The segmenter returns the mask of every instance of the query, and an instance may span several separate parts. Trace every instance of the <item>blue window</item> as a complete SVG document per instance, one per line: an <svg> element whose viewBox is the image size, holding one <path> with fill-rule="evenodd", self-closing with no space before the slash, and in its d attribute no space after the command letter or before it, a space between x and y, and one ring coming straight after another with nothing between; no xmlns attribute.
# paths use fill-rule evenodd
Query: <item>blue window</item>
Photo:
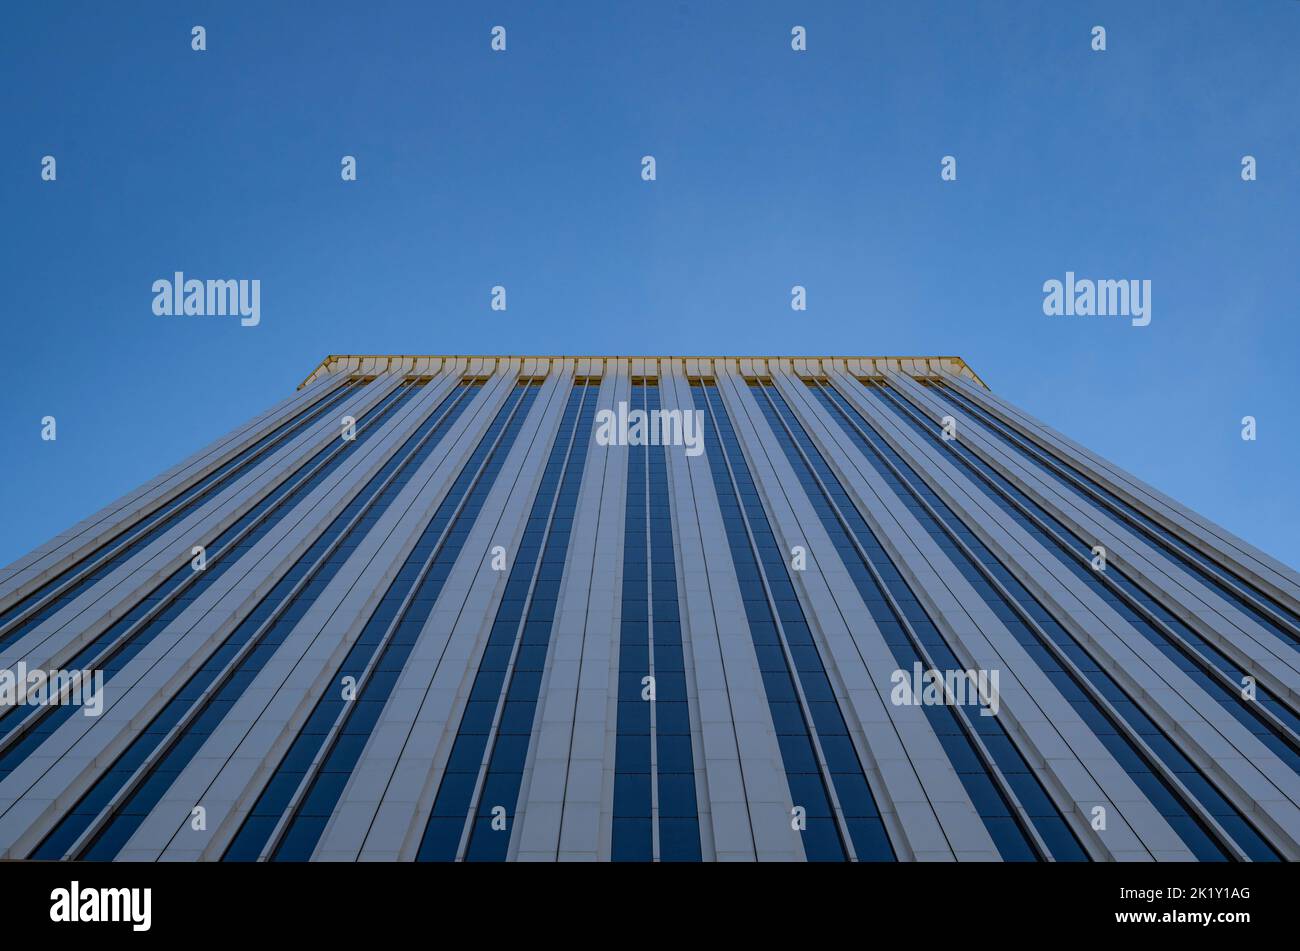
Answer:
<svg viewBox="0 0 1300 951"><path fill-rule="evenodd" d="M612 857L617 861L698 861L701 856L684 666L680 632L675 561L665 446L629 445L620 634ZM652 413L661 409L658 382L636 379L632 384L630 408ZM650 700L642 700L642 677L655 677L655 693ZM672 822L671 837L664 829Z"/></svg>
<svg viewBox="0 0 1300 951"><path fill-rule="evenodd" d="M337 564L320 564L347 528L352 515L346 511L335 518L290 571L278 582L260 603L277 607L269 616L257 610L241 621L205 665L187 683L182 691L195 699L183 701L191 720L169 747L159 749L166 737L147 728L118 760L140 764L156 753L156 762L113 814L107 817L78 856L105 861L113 856L171 784L150 781L155 774L174 778L199 748L188 736L210 734L232 707L254 675L284 639L301 613L292 610L302 599L301 592L294 594L294 586L311 571L327 577L337 570ZM355 439L332 441L254 507L245 525L235 524L225 534L249 528L253 539L269 530L274 520L256 521L260 516L287 512L366 442L420 390L408 384L392 391L359 421ZM475 387L462 385L437 408L359 493L357 498L371 498L421 441L430 452L469 401ZM156 619L118 649L117 657L133 656L166 625ZM74 839L92 826L94 818L74 813L64 818L56 829L75 828ZM194 580L191 591L212 583L231 562L212 564ZM57 841L53 835L38 847L32 858L59 858ZM251 651L235 660L250 641L270 651ZM206 703L197 706L199 692L214 690ZM169 707L159 716L174 717L180 708ZM189 577L195 574L186 566L176 574ZM212 547L215 552L223 546L224 535ZM7 751L1 761L15 752L16 746ZM118 788L130 777L124 774Z"/></svg>
<svg viewBox="0 0 1300 951"><path fill-rule="evenodd" d="M456 861L462 835L451 832L454 822L470 829L464 859L472 861L500 861L506 857L540 686L537 661L526 670L508 661L498 696L481 704L492 713L479 714L468 708L462 718L454 745L463 759L487 760L486 769L475 768L472 781L448 782L452 774L444 774L434 799L433 816L447 820L435 826L432 817L426 828L416 857L420 861ZM507 599L500 603L486 649L504 648L517 657L525 644L546 656L555 609L555 598L535 599L533 595L544 571L548 580L560 580L595 413L596 382L576 383L569 396L528 520L528 527L507 579ZM492 808L500 806L505 812L504 828L495 828L495 817L489 818ZM492 722L499 711L496 730Z"/></svg>
<svg viewBox="0 0 1300 951"><path fill-rule="evenodd" d="M752 384L751 391L845 564L860 570L851 574L874 620L893 623L906 636L890 646L901 670L911 670L916 663L928 670L961 670L962 665L847 494L841 483L778 391L772 384ZM995 770L1012 790L1023 788L1029 793L1042 792L1039 784L1014 745L1007 741L1001 725L955 706L927 705L922 709L931 723L950 731L948 735L961 740L970 753L961 763L981 767L958 774L1003 857L1036 857L1028 833L1014 823L1008 827L992 820L1011 817L1012 812L995 779ZM1085 859L1086 854L1078 843L1055 857L1059 859ZM824 675L813 686L818 699L831 699ZM983 744L991 759L987 764L979 751L979 730L988 731ZM880 467L888 482L894 474Z"/></svg>
<svg viewBox="0 0 1300 951"><path fill-rule="evenodd" d="M896 858L878 815L852 824L832 810L830 789L838 790L842 777L865 776L853 745L822 746L820 759L815 750L821 733L848 736L843 717L833 697L827 697L825 671L747 465L715 383L692 382L692 397L706 412L715 438L704 440L731 554L742 588L743 602L750 632L764 667L761 673L780 746L793 806L804 808L807 818L801 841L809 861L842 861L848 857L846 836L859 860L892 860ZM795 661L793 670L785 658L787 649ZM795 680L807 693L801 701ZM794 655L794 646L812 648Z"/></svg>
<svg viewBox="0 0 1300 951"><path fill-rule="evenodd" d="M934 426L890 387L866 386L865 398L950 454L950 458L972 476L970 483L1058 558L1082 582L1101 594L1110 594L1109 602L1146 638L1173 649L1146 620L1103 586L1088 564L1092 553L1073 555L1065 539L1071 536L1062 524L958 440L940 440ZM1018 604L1032 606L1025 614L1036 622L1036 628L1018 618L1012 632L1037 641L1039 647L1054 645L1111 705L1121 719L1147 741L1164 735L1056 620L968 530L961 536ZM1173 797L1164 781L1138 767L1146 764L1113 729L1097 729L1101 711L1096 709L1086 720L1138 784L1161 788L1161 795ZM820 391L820 399L840 414L841 425L859 440L881 439L839 392L828 388ZM1222 858L1225 854L1220 844L1179 805L1189 821L1176 826L1182 839L1199 858ZM1243 819L1233 837L1252 860L1271 860L1278 856ZM1188 787L1209 815L1238 814L1208 782ZM1154 747L1158 760L1185 781L1187 774L1200 775L1173 744ZM1052 682L1073 687L1076 709L1088 702L1076 679L1067 676L1058 663L1043 666ZM933 506L939 499L914 472L910 481ZM1040 817L1035 823L1041 833L1045 825Z"/></svg>
<svg viewBox="0 0 1300 951"><path fill-rule="evenodd" d="M1117 494L1083 473L1079 468L1058 457L1051 457L1027 437L979 405L956 386L940 386L944 396L977 419L1001 442L1020 454L1054 483L1062 487L1083 505L1094 504L1139 532L1170 556L1292 648L1300 652L1300 616L1221 566Z"/></svg>
<svg viewBox="0 0 1300 951"><path fill-rule="evenodd" d="M290 819L285 833L271 854L274 861L304 861L310 858L319 837L311 835L311 817L331 814L351 775L425 623L434 608L446 577L459 555L484 498L491 491L503 460L524 424L538 390L519 384L494 418L429 522L381 602L395 606L390 610L375 611L354 648L329 682L335 685L350 675L359 684L354 702L345 709L340 699L327 695L319 701L313 719L320 713L328 726L315 748L327 750L318 774L309 780L304 801Z"/></svg>
<svg viewBox="0 0 1300 951"><path fill-rule="evenodd" d="M133 523L124 531L101 545L96 550L0 613L0 650L8 646L51 616L194 510L263 460L272 452L321 418L355 391L352 381L345 381L210 472L176 494L159 507ZM156 604L161 598L151 593L140 604Z"/></svg>

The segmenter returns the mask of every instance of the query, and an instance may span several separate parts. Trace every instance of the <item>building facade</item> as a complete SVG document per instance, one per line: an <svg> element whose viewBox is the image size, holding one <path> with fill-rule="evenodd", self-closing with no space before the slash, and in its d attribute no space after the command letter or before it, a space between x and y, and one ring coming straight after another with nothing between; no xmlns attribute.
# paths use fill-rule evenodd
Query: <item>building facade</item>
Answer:
<svg viewBox="0 0 1300 951"><path fill-rule="evenodd" d="M0 572L0 858L246 861L338 860L931 861L1290 860L1300 856L1300 575L998 398L959 358L329 357L290 398Z"/></svg>

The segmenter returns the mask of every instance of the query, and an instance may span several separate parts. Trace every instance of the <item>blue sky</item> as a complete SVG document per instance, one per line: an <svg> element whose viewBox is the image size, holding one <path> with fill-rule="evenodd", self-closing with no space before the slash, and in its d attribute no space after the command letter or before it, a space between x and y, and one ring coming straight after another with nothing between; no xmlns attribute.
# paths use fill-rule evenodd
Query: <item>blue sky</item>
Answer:
<svg viewBox="0 0 1300 951"><path fill-rule="evenodd" d="M694 3L57 3L12 5L0 36L0 201L5 229L3 327L8 356L0 407L7 459L0 485L0 563L7 563L290 393L327 352L961 354L997 392L1294 567L1300 565L1299 447L1291 431L1300 353L1300 55L1300 3L1285 1L1113 3ZM191 276L261 280L261 324L153 316L151 283L179 269ZM1152 324L1043 316L1042 283L1065 275L1152 280ZM791 285L808 287L808 311L790 311ZM493 284L508 287L508 311L488 309ZM358 181L340 182L342 155L358 157ZM808 28L808 52L790 51L792 25ZM940 182L940 158L957 157L958 181ZM57 157L57 182L40 181L41 156ZM488 49L494 24L507 27L507 52ZM1240 439L1240 418L1258 417L1258 441ZM58 441L40 440L42 416L57 416ZM657 182L640 180L642 155L657 157ZM1244 154L1258 158L1258 181L1240 180ZM190 50L192 25L207 28L207 52ZM1107 28L1107 52L1089 49L1094 24Z"/></svg>

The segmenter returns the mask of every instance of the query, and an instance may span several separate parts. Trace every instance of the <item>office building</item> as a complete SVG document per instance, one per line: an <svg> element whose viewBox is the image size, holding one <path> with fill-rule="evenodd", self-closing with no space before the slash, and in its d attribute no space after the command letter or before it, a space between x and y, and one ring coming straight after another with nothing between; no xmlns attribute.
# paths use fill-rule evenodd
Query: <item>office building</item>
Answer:
<svg viewBox="0 0 1300 951"><path fill-rule="evenodd" d="M1097 861L1297 859L1300 845L1300 575L1002 400L960 358L333 356L288 399L0 572L0 668L12 688L0 718L0 858L139 860Z"/></svg>

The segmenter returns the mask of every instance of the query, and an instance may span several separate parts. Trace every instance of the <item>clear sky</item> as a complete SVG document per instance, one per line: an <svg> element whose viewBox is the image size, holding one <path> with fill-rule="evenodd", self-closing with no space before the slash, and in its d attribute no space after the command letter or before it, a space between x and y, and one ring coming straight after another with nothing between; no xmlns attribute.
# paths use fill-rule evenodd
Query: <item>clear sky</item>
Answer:
<svg viewBox="0 0 1300 951"><path fill-rule="evenodd" d="M1300 451L1293 424L1300 364L1300 4L1289 0L1130 2L567 2L45 3L9 5L0 35L0 191L5 359L0 418L6 456L0 481L0 564L10 561L281 399L329 352L473 353L960 354L1006 398L1291 565L1300 567ZM261 280L261 323L154 316L152 282L180 270L193 277ZM1082 277L1151 280L1152 323L1044 316L1042 284L1070 270ZM357 156L358 181L340 181L342 155ZM791 285L807 287L808 311L790 310ZM957 181L940 181L941 156L957 157ZM507 312L489 309L494 284L507 286ZM1241 417L1258 417L1258 441L1241 440ZM1258 181L1241 181L1241 157L1256 156ZM790 50L793 25L807 27L807 52ZM507 27L506 52L490 50L490 29ZM657 181L641 181L641 158L656 156ZM39 438L43 416L57 417L57 441ZM1107 51L1091 51L1092 26L1106 27ZM41 181L42 156L56 156L57 180ZM207 51L191 50L193 25L207 28Z"/></svg>

